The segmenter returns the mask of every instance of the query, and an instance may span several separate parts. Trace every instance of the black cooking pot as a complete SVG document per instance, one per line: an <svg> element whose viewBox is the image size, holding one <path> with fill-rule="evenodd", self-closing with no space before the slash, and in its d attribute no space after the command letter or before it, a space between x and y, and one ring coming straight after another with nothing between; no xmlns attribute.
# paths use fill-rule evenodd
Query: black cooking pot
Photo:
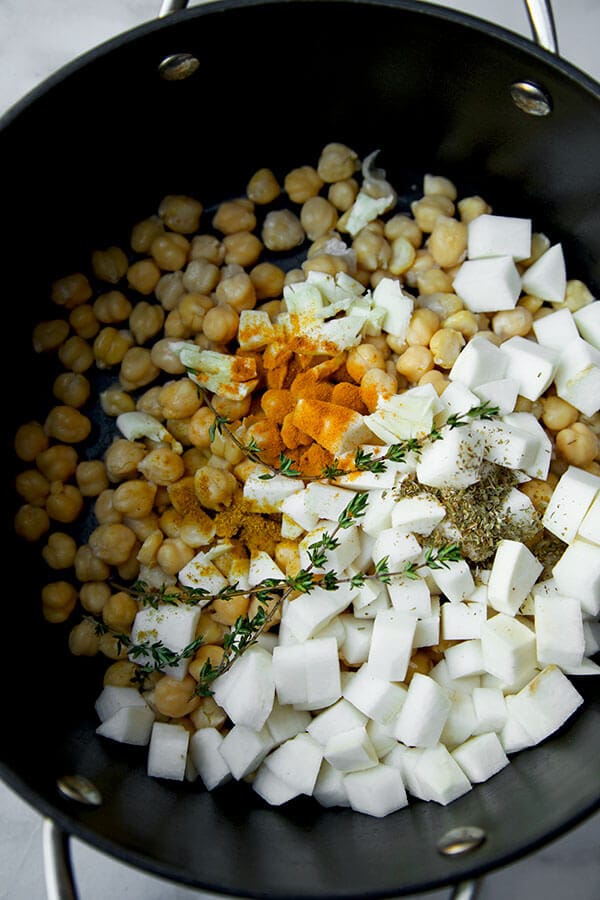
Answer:
<svg viewBox="0 0 600 900"><path fill-rule="evenodd" d="M32 548L13 536L13 432L22 421L46 415L51 380L45 360L31 359L31 327L44 316L51 279L81 268L94 248L127 242L131 224L152 213L166 193L189 193L209 204L243 193L249 174L266 165L282 177L292 167L316 160L322 146L331 141L345 142L363 156L375 149L403 204L418 195L425 171L453 178L462 195L482 193L498 213L527 216L554 241L563 241L569 277L583 279L596 294L600 285L600 87L564 60L518 36L465 15L407 0L290 0L225 0L143 25L73 62L18 104L3 120L0 141L3 163L5 350L5 439L9 474L4 518L4 671L6 728L0 745L1 775L23 798L64 831L124 861L164 877L215 892L264 898L381 898L421 891L469 879L519 858L578 823L600 805L600 698L597 679L576 679L586 703L566 726L541 746L516 755L508 768L447 807L419 802L381 820L342 809L326 810L306 798L268 809L246 784L232 784L209 794L199 787L147 778L143 750L97 739L93 704L102 683L98 661L72 657L66 650L67 626L49 626L40 615L39 590L49 577ZM486 838L472 853L447 857L437 850L438 840L458 826L479 826ZM56 781L73 773L91 779L103 802L87 806L60 793ZM107 439L98 425L89 456L101 451ZM12 672L20 685L18 698L9 684Z"/></svg>

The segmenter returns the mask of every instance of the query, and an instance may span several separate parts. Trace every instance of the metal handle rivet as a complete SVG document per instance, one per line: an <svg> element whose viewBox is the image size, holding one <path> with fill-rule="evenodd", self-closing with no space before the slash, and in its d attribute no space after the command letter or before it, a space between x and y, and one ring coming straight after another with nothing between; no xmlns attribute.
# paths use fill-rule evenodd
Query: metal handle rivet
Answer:
<svg viewBox="0 0 600 900"><path fill-rule="evenodd" d="M158 68L161 78L166 81L181 81L187 79L196 72L200 65L199 61L196 57L189 53L177 53L169 56L162 60Z"/></svg>
<svg viewBox="0 0 600 900"><path fill-rule="evenodd" d="M477 848L483 843L486 837L485 831L481 828L477 826L464 826L452 829L445 833L437 843L437 849L442 855L451 856L464 854Z"/></svg>
<svg viewBox="0 0 600 900"><path fill-rule="evenodd" d="M66 797L86 805L100 805L103 801L101 793L91 781L85 777L80 775L66 775L57 779L57 785L60 792Z"/></svg>
<svg viewBox="0 0 600 900"><path fill-rule="evenodd" d="M511 96L517 108L529 115L536 116L545 116L551 113L552 109L552 99L548 92L539 85L534 82L524 80L515 82L511 85L510 90Z"/></svg>

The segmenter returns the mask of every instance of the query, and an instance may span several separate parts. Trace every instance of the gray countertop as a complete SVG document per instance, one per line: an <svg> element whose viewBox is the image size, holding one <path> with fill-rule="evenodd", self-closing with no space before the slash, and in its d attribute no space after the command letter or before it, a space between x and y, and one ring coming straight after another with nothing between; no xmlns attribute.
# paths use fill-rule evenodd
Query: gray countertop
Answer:
<svg viewBox="0 0 600 900"><path fill-rule="evenodd" d="M65 63L110 38L156 16L161 0L0 0L0 114ZM488 876L480 886L479 900L502 900L506 898L594 900L600 896L600 813L540 850ZM0 900L42 900L45 894L42 858L42 817L4 784L0 783ZM81 900L104 900L109 897L148 900L208 900L208 894L169 883L117 861L76 840L71 841L75 873ZM600 34L600 0L553 0L561 56L600 82L600 54L597 47ZM524 4L518 0L471 0L467 2L439 3L492 21L523 35L530 36ZM449 896L448 890L420 895L425 900L440 900Z"/></svg>

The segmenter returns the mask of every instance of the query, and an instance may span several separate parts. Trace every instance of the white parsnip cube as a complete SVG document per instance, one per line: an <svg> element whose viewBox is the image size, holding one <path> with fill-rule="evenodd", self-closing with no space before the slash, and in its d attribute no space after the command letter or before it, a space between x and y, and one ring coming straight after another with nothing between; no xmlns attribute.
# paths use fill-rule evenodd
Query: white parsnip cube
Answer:
<svg viewBox="0 0 600 900"><path fill-rule="evenodd" d="M542 523L546 529L566 543L571 543L576 536L586 514L600 489L600 477L570 464L558 481L543 516Z"/></svg>
<svg viewBox="0 0 600 900"><path fill-rule="evenodd" d="M597 616L600 612L600 552L597 545L584 540L578 537L566 549L552 570L553 577L559 592L566 596L576 596L580 602L583 612L593 617Z"/></svg>
<svg viewBox="0 0 600 900"><path fill-rule="evenodd" d="M380 760L395 747L398 743L393 735L393 730L388 726L381 725L373 720L367 720L366 729L377 755Z"/></svg>
<svg viewBox="0 0 600 900"><path fill-rule="evenodd" d="M600 350L600 307L596 301L588 304L582 307L574 313L574 318L580 336L597 349Z"/></svg>
<svg viewBox="0 0 600 900"><path fill-rule="evenodd" d="M500 349L488 341L482 341L475 339L467 343L460 353L450 371L449 376L451 382L458 381L473 391L480 385L507 377L508 361ZM475 400L468 408L472 408L478 405L478 398L474 394ZM461 412L468 412L462 408L454 411Z"/></svg>
<svg viewBox="0 0 600 900"><path fill-rule="evenodd" d="M355 496L355 492L344 488L318 482L313 482L308 484L306 488L305 504L306 510L322 519L337 522L339 517Z"/></svg>
<svg viewBox="0 0 600 900"><path fill-rule="evenodd" d="M196 589L206 590L210 594L214 594L228 585L227 580L204 551L200 551L178 572L178 581L184 586ZM209 597L205 600L201 599L196 607L186 607L190 609L197 610L199 615L201 607L209 603Z"/></svg>
<svg viewBox="0 0 600 900"><path fill-rule="evenodd" d="M468 260L462 263L453 281L453 289L463 302L466 308L475 313L482 313L515 308L521 289L521 278L511 256L502 256Z"/></svg>
<svg viewBox="0 0 600 900"><path fill-rule="evenodd" d="M324 759L313 790L313 796L321 806L328 808L338 806L347 807L350 805L344 781L344 773L335 769Z"/></svg>
<svg viewBox="0 0 600 900"><path fill-rule="evenodd" d="M317 586L293 599L285 608L283 612L286 627L290 629L299 641L305 641L314 636L348 607L352 600L351 590L349 584L341 584L337 590L329 591Z"/></svg>
<svg viewBox="0 0 600 900"><path fill-rule="evenodd" d="M405 701L407 694L407 688L399 684L394 684L373 674L369 669L368 664L364 664L344 686L343 697L368 717L385 726L394 723Z"/></svg>
<svg viewBox="0 0 600 900"><path fill-rule="evenodd" d="M408 801L401 775L398 769L380 763L374 767L362 771L349 773L344 776L344 782L351 808L356 811L376 817L383 817L406 806Z"/></svg>
<svg viewBox="0 0 600 900"><path fill-rule="evenodd" d="M445 657L450 675L454 679L474 675L481 675L485 671L482 654L481 643L480 639L467 639L446 648Z"/></svg>
<svg viewBox="0 0 600 900"><path fill-rule="evenodd" d="M308 511L306 504L307 494L306 489L302 488L285 497L281 504L281 511L284 518L288 517L295 523L305 531L311 531L315 529L319 520L319 515Z"/></svg>
<svg viewBox="0 0 600 900"><path fill-rule="evenodd" d="M576 338L565 346L558 361L555 378L556 391L559 397L566 401L587 416L593 416L600 408L600 351L582 338Z"/></svg>
<svg viewBox="0 0 600 900"><path fill-rule="evenodd" d="M488 603L494 609L507 615L515 615L529 593L543 569L543 565L522 542L505 539L498 542L488 585Z"/></svg>
<svg viewBox="0 0 600 900"><path fill-rule="evenodd" d="M535 745L544 740L560 728L573 714L583 702L583 698L568 679L557 666L551 665L545 668L514 696L509 712L514 716Z"/></svg>
<svg viewBox="0 0 600 900"><path fill-rule="evenodd" d="M479 433L469 426L453 429L445 426L441 429L442 439L425 445L420 456L417 466L417 477L420 483L433 487L460 489L465 488L479 480L484 450L484 443Z"/></svg>
<svg viewBox="0 0 600 900"><path fill-rule="evenodd" d="M361 531L366 534L376 536L384 529L391 528L391 515L396 503L396 499L390 490L377 490L371 492L369 501L365 513L361 518Z"/></svg>
<svg viewBox="0 0 600 900"><path fill-rule="evenodd" d="M472 427L480 434L484 442L484 459L504 468L526 470L534 464L538 450L538 441L535 436L522 429L498 420L491 421L481 420L474 422Z"/></svg>
<svg viewBox="0 0 600 900"><path fill-rule="evenodd" d="M323 754L325 759L335 768L345 773L367 769L377 765L378 757L370 738L365 725L360 725L348 731L340 732L331 736L324 747Z"/></svg>
<svg viewBox="0 0 600 900"><path fill-rule="evenodd" d="M578 537L600 546L600 493L599 491L584 517L580 525L577 533Z"/></svg>
<svg viewBox="0 0 600 900"><path fill-rule="evenodd" d="M360 531L355 525L342 530L336 535L336 539L340 543L333 549L324 550L325 563L323 567L324 571L331 570L341 572L350 566L361 552ZM312 564L310 559L311 545L321 541L324 533L331 534L332 530L331 523L325 523L325 525L320 525L314 530L307 533L300 542L298 546L301 566L307 570Z"/></svg>
<svg viewBox="0 0 600 900"><path fill-rule="evenodd" d="M585 644L581 606L577 598L557 596L548 597L535 597L535 631L538 663L542 668L549 664L555 664L562 668L571 668L579 666L582 662L585 649Z"/></svg>
<svg viewBox="0 0 600 900"><path fill-rule="evenodd" d="M553 452L552 443L548 435L533 414L526 412L512 412L502 417L505 423L531 435L535 439L536 449L533 460L523 467L523 471L531 477L545 480L548 474Z"/></svg>
<svg viewBox="0 0 600 900"><path fill-rule="evenodd" d="M459 678L452 678L450 674L447 659L443 658L430 670L429 676L441 686L450 695L455 694L465 694L470 695L475 688L480 686L481 680L480 676L463 676Z"/></svg>
<svg viewBox="0 0 600 900"><path fill-rule="evenodd" d="M548 249L526 270L522 277L522 289L527 293L553 303L560 303L564 301L566 288L566 269L562 245L558 243Z"/></svg>
<svg viewBox="0 0 600 900"><path fill-rule="evenodd" d="M276 699L265 724L275 744L279 744L305 730L313 719L308 711L296 710L293 706L280 704Z"/></svg>
<svg viewBox="0 0 600 900"><path fill-rule="evenodd" d="M424 578L409 578L405 576L392 576L386 586L389 597L393 608L399 611L411 613L420 618L425 618L432 614L431 592Z"/></svg>
<svg viewBox="0 0 600 900"><path fill-rule="evenodd" d="M267 480L261 479L261 475L269 470L252 472L244 482L243 495L248 508L254 512L261 513L276 513L281 511L284 500L304 487L304 483L301 479L278 475L273 476Z"/></svg>
<svg viewBox="0 0 600 900"><path fill-rule="evenodd" d="M161 604L156 608L149 606L142 609L136 614L131 631L132 645L147 641L151 644L159 642L174 652L179 653L194 640L197 625L201 612L202 603L192 606L181 606ZM164 673L180 680L185 676L191 659L181 659L177 664L164 667ZM144 653L135 657L135 661L140 665L153 664L151 653Z"/></svg>
<svg viewBox="0 0 600 900"><path fill-rule="evenodd" d="M486 621L482 626L480 635L484 665L487 672L504 682L511 685L530 675L536 664L536 656L535 635L528 627L513 617L501 612Z"/></svg>
<svg viewBox="0 0 600 900"><path fill-rule="evenodd" d="M305 674L306 698L304 702L296 704L297 708L314 711L322 709L331 705L341 697L341 689L340 666L337 643L334 638L316 638L308 641L303 645L306 649L305 662Z"/></svg>
<svg viewBox="0 0 600 900"><path fill-rule="evenodd" d="M534 745L530 736L512 712L513 702L516 695L507 695L505 698L507 715L506 720L499 735L502 746L507 754L515 753Z"/></svg>
<svg viewBox="0 0 600 900"><path fill-rule="evenodd" d="M253 645L235 659L230 669L215 679L212 686L215 700L227 713L231 720L236 724L244 725L256 731L261 731L272 709L275 697L275 684L272 671L272 654L260 645Z"/></svg>
<svg viewBox="0 0 600 900"><path fill-rule="evenodd" d="M185 774L190 734L182 725L158 722L155 721L152 727L148 752L147 765L148 776L183 781Z"/></svg>
<svg viewBox="0 0 600 900"><path fill-rule="evenodd" d="M472 785L458 764L444 745L438 744L437 746L424 750L416 765L415 776L421 786L421 790L426 793L429 799L444 806L471 790Z"/></svg>
<svg viewBox="0 0 600 900"><path fill-rule="evenodd" d="M506 521L514 523L515 527L522 527L526 528L535 524L537 520L537 513L533 504L529 497L524 493L516 488L511 488L508 492L499 506L498 514Z"/></svg>
<svg viewBox="0 0 600 900"><path fill-rule="evenodd" d="M361 619L374 619L379 611L390 608L390 603L385 585L380 584L380 589L374 598L365 603L360 591L353 600L353 608L355 617Z"/></svg>
<svg viewBox="0 0 600 900"><path fill-rule="evenodd" d="M441 626L441 635L444 640L450 640L467 641L480 638L481 629L486 620L486 609L481 603L470 603L458 602L456 603L442 603L440 612Z"/></svg>
<svg viewBox="0 0 600 900"><path fill-rule="evenodd" d="M423 748L414 748L406 747L403 743L396 742L394 747L388 752L382 760L383 763L398 769L401 775L405 788L410 795L419 799L427 801L431 799L429 795L416 776L416 770L419 760L425 751Z"/></svg>
<svg viewBox="0 0 600 900"><path fill-rule="evenodd" d="M285 578L285 574L275 562L269 554L264 551L258 550L251 553L248 577L248 583L249 587L254 587L266 579L273 579L284 582Z"/></svg>
<svg viewBox="0 0 600 900"><path fill-rule="evenodd" d="M402 527L413 533L428 536L445 517L446 513L444 506L433 498L425 495L416 495L418 496L401 498L395 504L392 511L391 519L393 527Z"/></svg>
<svg viewBox="0 0 600 900"><path fill-rule="evenodd" d="M340 656L348 663L352 665L362 665L368 658L373 628L373 620L358 618L350 614L344 614L339 617L344 627L344 637L340 645Z"/></svg>
<svg viewBox="0 0 600 900"><path fill-rule="evenodd" d="M231 772L223 756L219 751L224 739L223 736L215 727L201 728L190 736L189 751L190 757L206 789L210 791L231 780Z"/></svg>
<svg viewBox="0 0 600 900"><path fill-rule="evenodd" d="M273 740L267 728L263 727L260 731L256 731L243 725L235 725L224 738L219 747L219 751L224 759L234 779L239 780L253 773L273 747Z"/></svg>
<svg viewBox="0 0 600 900"><path fill-rule="evenodd" d="M469 412L469 410L478 406L480 402L478 395L472 390L470 390L462 380L455 379L450 381L440 398L444 405L447 417L454 414L461 416ZM477 353L471 361L475 369L483 363ZM466 370L468 359L464 364ZM481 377L478 372L476 380ZM464 353L464 349L460 354Z"/></svg>
<svg viewBox="0 0 600 900"><path fill-rule="evenodd" d="M533 330L539 344L561 352L564 346L579 335L575 318L569 309L565 307L533 321Z"/></svg>
<svg viewBox="0 0 600 900"><path fill-rule="evenodd" d="M412 613L402 612L392 608L378 613L374 620L368 659L369 669L374 675L389 681L404 681L412 652L412 647L416 624L416 616Z"/></svg>
<svg viewBox="0 0 600 900"><path fill-rule="evenodd" d="M435 746L439 740L451 707L451 700L446 690L430 677L417 672L411 679L406 698L395 725L394 732L395 738L409 746L416 746L426 748Z"/></svg>
<svg viewBox="0 0 600 900"><path fill-rule="evenodd" d="M396 572L401 570L406 562L417 560L421 553L421 547L415 536L401 528L392 527L379 532L375 540L372 550L372 559L375 564L379 563L382 559L387 558L389 572Z"/></svg>
<svg viewBox="0 0 600 900"><path fill-rule="evenodd" d="M470 221L468 227L468 259L503 256L510 256L516 261L527 259L531 253L531 242L532 224L530 219L487 214L483 214Z"/></svg>
<svg viewBox="0 0 600 900"><path fill-rule="evenodd" d="M295 788L272 772L264 766L261 765L252 781L252 788L260 797L272 806L280 806L298 796L300 792Z"/></svg>
<svg viewBox="0 0 600 900"><path fill-rule="evenodd" d="M507 716L506 700L500 688L480 687L473 690L472 698L476 721L473 731L474 735L492 732L500 733L506 724Z"/></svg>
<svg viewBox="0 0 600 900"><path fill-rule="evenodd" d="M289 739L265 757L262 765L281 780L299 793L310 795L312 794L323 759L323 750L320 744L310 735L306 733L300 733L293 738Z"/></svg>
<svg viewBox="0 0 600 900"><path fill-rule="evenodd" d="M123 743L140 746L148 745L155 717L154 711L145 703L144 706L124 706L105 719L95 730L98 735Z"/></svg>
<svg viewBox="0 0 600 900"><path fill-rule="evenodd" d="M557 351L541 345L520 336L514 336L503 343L499 349L507 358L506 377L513 378L519 382L519 394L532 401L538 400L551 383L557 370L559 356Z"/></svg>
<svg viewBox="0 0 600 900"><path fill-rule="evenodd" d="M102 690L95 703L95 710L102 723L110 718L122 708L134 706L145 708L149 707L144 698L137 689L133 687L110 685L105 685Z"/></svg>
<svg viewBox="0 0 600 900"><path fill-rule="evenodd" d="M459 765L471 783L480 783L489 779L508 764L509 760L497 735L493 731L470 738L452 751L453 758Z"/></svg>
<svg viewBox="0 0 600 900"><path fill-rule="evenodd" d="M477 386L474 390L479 403L487 403L498 408L500 415L506 414L512 412L515 406L519 390L519 383L516 379L510 378L504 378L484 383ZM472 405L478 405L478 402Z"/></svg>
<svg viewBox="0 0 600 900"><path fill-rule="evenodd" d="M452 697L451 708L440 736L440 742L450 750L467 740L473 733L475 726L476 718L471 694L463 693L454 693Z"/></svg>
<svg viewBox="0 0 600 900"><path fill-rule="evenodd" d="M431 599L431 615L417 619L413 641L413 648L431 646L439 644L441 628L440 605L439 597L433 596Z"/></svg>
<svg viewBox="0 0 600 900"><path fill-rule="evenodd" d="M313 716L306 728L307 732L324 747L332 736L367 724L367 716L349 702L343 696L337 702Z"/></svg>
<svg viewBox="0 0 600 900"><path fill-rule="evenodd" d="M452 603L458 603L469 598L475 589L473 577L468 563L464 560L446 562L438 568L430 570L430 577L443 595Z"/></svg>

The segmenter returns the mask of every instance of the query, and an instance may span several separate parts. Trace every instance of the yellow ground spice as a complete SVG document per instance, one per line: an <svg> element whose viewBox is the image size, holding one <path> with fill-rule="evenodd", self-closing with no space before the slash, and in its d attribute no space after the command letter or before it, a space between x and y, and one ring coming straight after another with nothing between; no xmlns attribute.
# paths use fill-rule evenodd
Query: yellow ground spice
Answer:
<svg viewBox="0 0 600 900"><path fill-rule="evenodd" d="M245 500L240 492L235 497L230 507L216 514L214 521L217 538L230 539L236 537L251 551L263 550L270 555L274 554L276 544L281 541L281 526L280 522L266 515L249 511Z"/></svg>

